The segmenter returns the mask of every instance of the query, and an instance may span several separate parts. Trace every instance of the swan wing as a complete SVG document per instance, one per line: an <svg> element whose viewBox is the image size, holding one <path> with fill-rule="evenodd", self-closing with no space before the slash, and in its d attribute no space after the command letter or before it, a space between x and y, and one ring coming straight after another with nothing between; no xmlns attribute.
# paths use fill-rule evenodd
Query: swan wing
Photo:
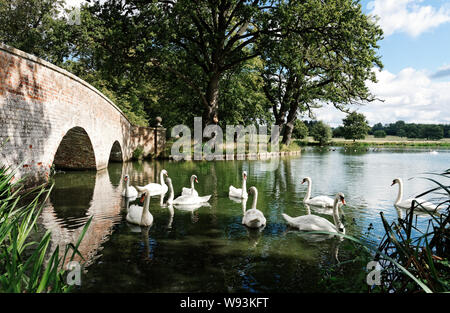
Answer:
<svg viewBox="0 0 450 313"><path fill-rule="evenodd" d="M198 196L198 192L195 189L193 190L190 188L183 187L182 190L182 194L180 195L185 196L183 195L190 196Z"/></svg>
<svg viewBox="0 0 450 313"><path fill-rule="evenodd" d="M435 211L437 206L432 203L429 202L422 198L410 198L400 202L397 204L395 205L397 206L404 209L410 209L413 201L417 201L420 205L416 205L416 209L421 210L431 211Z"/></svg>
<svg viewBox="0 0 450 313"><path fill-rule="evenodd" d="M155 183L151 183L144 186L136 186L137 190L140 192L142 192L146 190L148 191L150 196L152 196L164 194L166 193L168 189L167 185L163 185Z"/></svg>
<svg viewBox="0 0 450 313"><path fill-rule="evenodd" d="M129 186L129 187L124 189L122 193L122 196L126 197L126 193L128 189L128 198L130 198L137 197L138 195L138 191L133 186Z"/></svg>
<svg viewBox="0 0 450 313"><path fill-rule="evenodd" d="M248 226L249 227L253 227L255 228L260 227L266 224L266 219L261 211L257 209L251 209L247 211L246 211L243 217L242 223Z"/></svg>
<svg viewBox="0 0 450 313"><path fill-rule="evenodd" d="M334 201L333 199L327 196L317 196L315 197L310 199L304 202L311 205L313 205L327 207L333 207Z"/></svg>
<svg viewBox="0 0 450 313"><path fill-rule="evenodd" d="M142 215L143 207L135 205L131 205L128 210L128 212L126 218L127 221L134 224L140 224L140 222Z"/></svg>
<svg viewBox="0 0 450 313"><path fill-rule="evenodd" d="M307 215L296 217L291 217L286 214L283 214L283 218L286 220L287 224L300 230L305 231L323 231L336 232L336 227L330 222L326 219L315 215Z"/></svg>

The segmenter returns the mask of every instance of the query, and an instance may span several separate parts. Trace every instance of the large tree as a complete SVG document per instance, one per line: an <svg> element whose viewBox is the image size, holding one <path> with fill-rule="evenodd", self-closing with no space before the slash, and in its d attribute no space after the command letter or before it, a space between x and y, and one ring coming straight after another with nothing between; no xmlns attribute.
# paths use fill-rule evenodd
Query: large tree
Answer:
<svg viewBox="0 0 450 313"><path fill-rule="evenodd" d="M371 127L369 126L365 116L361 113L358 113L354 111L347 115L343 120L343 133L345 139L351 139L354 141L357 139L364 139Z"/></svg>
<svg viewBox="0 0 450 313"><path fill-rule="evenodd" d="M332 0L326 1L311 0L283 2L280 6L277 19L280 24L278 37L265 36L263 56L266 66L262 73L265 83L264 90L271 103L275 121L282 131L283 143L289 144L297 115L307 113L314 118L314 109L326 103L330 103L340 110L348 112L348 105L374 100L366 85L367 81L376 82L373 66L382 67L380 57L376 55L377 41L381 39L382 31L362 11L358 1L342 0Z"/></svg>

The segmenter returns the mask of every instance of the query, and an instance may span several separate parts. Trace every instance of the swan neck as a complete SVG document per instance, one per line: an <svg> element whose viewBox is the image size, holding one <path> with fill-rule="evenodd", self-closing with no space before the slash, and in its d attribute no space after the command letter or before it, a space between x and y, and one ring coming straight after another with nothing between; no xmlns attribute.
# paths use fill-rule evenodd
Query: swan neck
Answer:
<svg viewBox="0 0 450 313"><path fill-rule="evenodd" d="M401 180L399 180L398 184L399 186L397 198L395 202L395 204L399 204L397 203L401 202L403 195L403 185Z"/></svg>
<svg viewBox="0 0 450 313"><path fill-rule="evenodd" d="M190 182L191 184L191 190L194 190L195 186L194 188L194 176L191 176Z"/></svg>
<svg viewBox="0 0 450 313"><path fill-rule="evenodd" d="M311 181L309 180L307 180L308 188L307 187L307 192L306 196L304 200L305 201L309 200L311 195L311 190L312 186L311 185Z"/></svg>
<svg viewBox="0 0 450 313"><path fill-rule="evenodd" d="M128 197L129 197L129 179L126 180L125 192L125 196Z"/></svg>
<svg viewBox="0 0 450 313"><path fill-rule="evenodd" d="M161 170L160 177L160 183L163 187L165 185L164 176L163 170L162 172Z"/></svg>
<svg viewBox="0 0 450 313"><path fill-rule="evenodd" d="M344 227L340 219L339 214L339 197L336 197L334 201L333 210L333 218L335 226L337 231L340 231L340 229L344 229Z"/></svg>
<svg viewBox="0 0 450 313"><path fill-rule="evenodd" d="M256 208L258 193L255 189L254 192L254 196L251 209L256 209Z"/></svg>
<svg viewBox="0 0 450 313"><path fill-rule="evenodd" d="M141 219L143 220L149 216L150 214L149 210L150 196L148 194L145 196L145 200L143 209L142 213L142 217Z"/></svg>
<svg viewBox="0 0 450 313"><path fill-rule="evenodd" d="M246 194L247 187L246 186L246 179L244 179L242 185L242 195Z"/></svg>
<svg viewBox="0 0 450 313"><path fill-rule="evenodd" d="M174 197L174 192L172 183L170 182L168 186L169 190L169 196L167 201L170 205L173 201Z"/></svg>

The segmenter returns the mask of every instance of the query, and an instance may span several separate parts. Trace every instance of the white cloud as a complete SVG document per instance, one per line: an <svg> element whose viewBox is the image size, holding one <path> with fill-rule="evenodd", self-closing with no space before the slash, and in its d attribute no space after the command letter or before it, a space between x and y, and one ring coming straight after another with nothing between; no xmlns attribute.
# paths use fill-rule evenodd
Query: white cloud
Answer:
<svg viewBox="0 0 450 313"><path fill-rule="evenodd" d="M367 7L370 11L369 13L379 17L378 23L382 28L386 37L396 32L405 32L411 36L416 37L422 33L438 26L442 24L450 22L450 6L448 3L436 8L430 5L424 5L422 0L375 0L368 3Z"/></svg>
<svg viewBox="0 0 450 313"><path fill-rule="evenodd" d="M384 101L375 101L364 106L354 107L359 112L365 114L368 120L371 125L380 122L384 124L402 120L406 122L417 123L439 123L450 124L450 81L439 81L431 79L428 72L414 69L409 67L402 70L397 75L393 74L386 70L380 71L377 70L378 83L368 83L369 88L373 94ZM342 124L342 119L346 115L329 106L316 110L318 120L323 120L334 127Z"/></svg>

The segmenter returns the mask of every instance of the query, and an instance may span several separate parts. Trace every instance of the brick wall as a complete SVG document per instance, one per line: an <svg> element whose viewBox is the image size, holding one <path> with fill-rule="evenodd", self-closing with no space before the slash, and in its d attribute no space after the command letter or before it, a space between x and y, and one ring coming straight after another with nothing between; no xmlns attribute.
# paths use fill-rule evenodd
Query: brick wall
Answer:
<svg viewBox="0 0 450 313"><path fill-rule="evenodd" d="M120 144L122 160L126 161L130 159L135 148L139 145L144 146L145 155L153 155L155 151L155 128L133 126L117 106L92 86L68 72L45 61L16 49L0 44L0 143L4 143L0 150L1 163L18 169L15 179L27 176L27 184L32 185L46 181L57 151L59 165L64 167L64 163L70 168L83 167L101 169L107 166L114 142ZM83 145L86 140L81 133L88 137L92 147ZM165 135L164 130L158 130L157 134ZM63 149L57 150L61 144Z"/></svg>

